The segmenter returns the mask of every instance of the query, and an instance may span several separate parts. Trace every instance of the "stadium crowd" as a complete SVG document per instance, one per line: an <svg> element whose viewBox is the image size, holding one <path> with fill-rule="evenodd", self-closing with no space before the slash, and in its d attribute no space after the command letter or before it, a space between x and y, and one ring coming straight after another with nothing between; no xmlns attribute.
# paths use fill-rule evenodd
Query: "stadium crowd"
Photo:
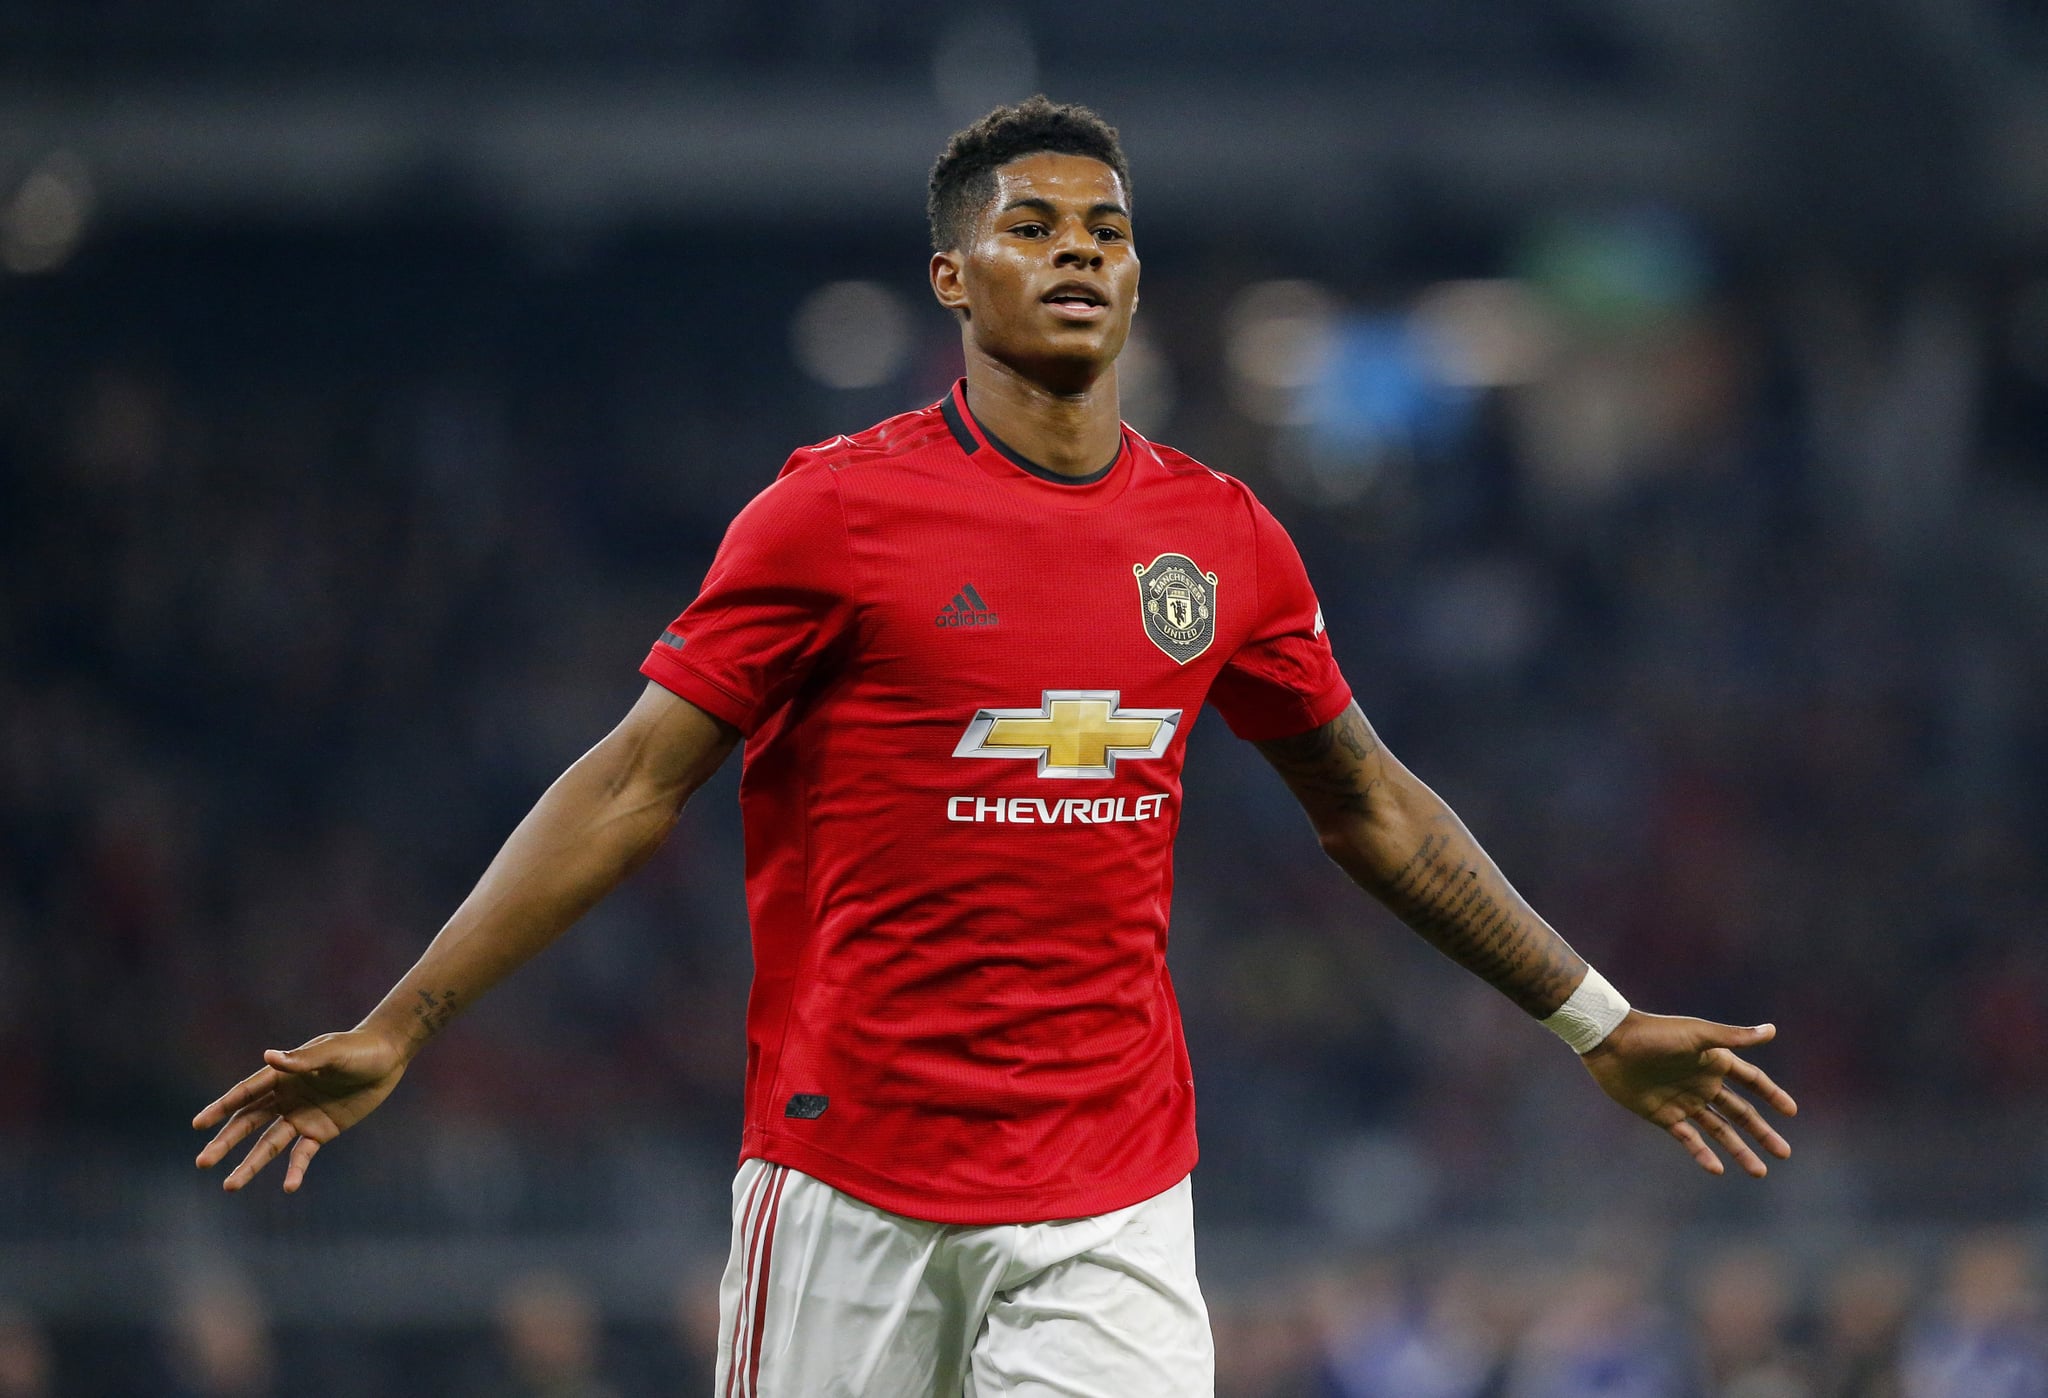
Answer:
<svg viewBox="0 0 2048 1398"><path fill-rule="evenodd" d="M1218 1398L2030 1398L2048 1391L2048 1335L2043 1332L2036 1246L2011 1233L1965 1236L1923 1277L1904 1256L1868 1249L1803 1278L1780 1251L1756 1244L1729 1248L1679 1276L1641 1248L1609 1237L1562 1261L1488 1251L1420 1259L1378 1259L1297 1275L1254 1296L1224 1292L1210 1298L1218 1351ZM337 1336L312 1327L274 1328L250 1283L229 1273L197 1278L173 1293L156 1330L122 1349L64 1344L20 1310L0 1314L0 1398L53 1398L58 1394L145 1393L191 1398L268 1398L288 1392L445 1395L449 1398L594 1398L707 1392L716 1337L715 1272L687 1279L665 1324L607 1325L593 1294L562 1272L539 1271L508 1277L496 1297L494 1325L472 1331Z"/></svg>
<svg viewBox="0 0 2048 1398"><path fill-rule="evenodd" d="M1212 719L1192 739L1172 952L1201 1098L1203 1226L1222 1238L1318 1238L1296 1261L1241 1242L1213 1274L1223 1393L1363 1397L2048 1395L2031 1250L2021 1238L1951 1230L2035 1219L2047 1198L2040 1126L2048 1057L2048 709L2042 708L2048 312L2011 286L1757 281L1732 268L1693 301L1621 323L1569 319L1541 374L1467 395L1451 429L1371 408L1369 375L1336 408L1250 412L1222 329L1237 282L1169 254L1148 277L1146 317L1173 384L1141 426L1254 483L1298 538L1352 684L1391 747L1448 797L1542 911L1640 1005L1782 1027L1764 1061L1805 1104L1792 1160L1764 1187L1692 1180L1668 1143L1600 1103L1565 1052L1343 885L1280 785ZM12 286L0 324L0 1188L0 1238L122 1240L162 1226L177 1125L270 1046L355 1021L405 966L536 793L631 702L643 649L695 587L726 522L794 447L937 395L951 375L938 318L883 384L831 389L790 366L786 326L802 292L844 269L752 245L715 248L732 291L714 327L652 243L559 264L461 237L418 238L394 266L354 242L254 234L109 250L59 281ZM324 1156L296 1210L309 1230L631 1228L649 1215L717 1218L736 1125L748 960L730 772L634 883L433 1049L385 1116ZM391 1372L437 1374L427 1393L685 1393L678 1355L703 1364L702 1279L685 1279L674 1325L617 1323L563 1275L507 1283L498 1330L377 1338L265 1319L265 1296L230 1274L165 1289L152 1388L75 1315L45 1325L29 1293L0 1321L0 1392L385 1393ZM1348 306L1405 305L1438 270L1371 284L1336 266L1326 279ZM1547 1259L1499 1239L1564 1219L1610 1230ZM271 1207L191 1189L176 1216ZM654 1166L600 1187L588 1179L640 1148ZM1876 1238L1877 1251L1814 1241L1823 1226Z"/></svg>

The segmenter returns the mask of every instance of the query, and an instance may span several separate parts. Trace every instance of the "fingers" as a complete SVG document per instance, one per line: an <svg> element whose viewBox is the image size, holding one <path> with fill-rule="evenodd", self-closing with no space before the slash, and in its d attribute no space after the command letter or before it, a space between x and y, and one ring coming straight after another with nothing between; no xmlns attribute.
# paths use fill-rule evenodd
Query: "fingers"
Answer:
<svg viewBox="0 0 2048 1398"><path fill-rule="evenodd" d="M284 1192L298 1192L310 1162L323 1143L311 1136L302 1136L292 1149L283 1186Z"/></svg>
<svg viewBox="0 0 2048 1398"><path fill-rule="evenodd" d="M1768 1173L1768 1168L1730 1122L1711 1108L1702 1109L1693 1120L1710 1135L1746 1173L1755 1178L1764 1178Z"/></svg>
<svg viewBox="0 0 2048 1398"><path fill-rule="evenodd" d="M1708 1141L1709 1136L1749 1175L1764 1179L1769 1169L1735 1127L1739 1120L1772 1155L1789 1159L1791 1146L1772 1130L1753 1106L1725 1087L1717 1095L1713 1106L1702 1106L1687 1117L1671 1123L1665 1128L1709 1174L1721 1175L1726 1169Z"/></svg>
<svg viewBox="0 0 2048 1398"><path fill-rule="evenodd" d="M1763 1070L1746 1061L1732 1056L1733 1060L1728 1069L1728 1075L1759 1095L1778 1112L1789 1117L1797 1115L1798 1105L1791 1095L1778 1086Z"/></svg>
<svg viewBox="0 0 2048 1398"><path fill-rule="evenodd" d="M1701 1065L1710 1072L1731 1078L1760 1096L1776 1111L1788 1117L1797 1115L1799 1104L1760 1068L1737 1055L1733 1049L1767 1043L1776 1037L1775 1025L1767 1024L1747 1028L1700 1022Z"/></svg>
<svg viewBox="0 0 2048 1398"><path fill-rule="evenodd" d="M1705 1142L1690 1120L1682 1119L1666 1127L1667 1131L1685 1147L1699 1165L1711 1175L1720 1175L1724 1173L1724 1167L1720 1159Z"/></svg>
<svg viewBox="0 0 2048 1398"><path fill-rule="evenodd" d="M271 1091L284 1076L313 1071L326 1065L313 1061L307 1050L312 1045L302 1045L298 1050L265 1049L263 1056L266 1066L245 1078L227 1093L203 1109L193 1120L194 1129L205 1130L217 1125L264 1093Z"/></svg>
<svg viewBox="0 0 2048 1398"><path fill-rule="evenodd" d="M274 1158L288 1147L298 1133L288 1120L280 1117L274 1120L269 1127L258 1139L234 1170L223 1182L223 1188L230 1192L239 1190Z"/></svg>
<svg viewBox="0 0 2048 1398"><path fill-rule="evenodd" d="M267 1066L245 1078L195 1116L192 1125L195 1130L210 1129L274 1088L281 1075L276 1070Z"/></svg>
<svg viewBox="0 0 2048 1398"><path fill-rule="evenodd" d="M218 1133L201 1151L194 1162L200 1169L209 1168L220 1161L242 1139L275 1116L272 1099L267 1096L231 1116Z"/></svg>
<svg viewBox="0 0 2048 1398"><path fill-rule="evenodd" d="M1724 1086L1717 1094L1712 1104L1714 1109L1747 1132L1771 1154L1781 1159L1790 1159L1791 1148L1781 1135L1773 1129L1752 1104L1730 1089Z"/></svg>
<svg viewBox="0 0 2048 1398"><path fill-rule="evenodd" d="M292 1074L315 1072L331 1065L335 1055L331 1043L336 1036L324 1035L293 1050L266 1049L263 1055L265 1062L273 1069Z"/></svg>
<svg viewBox="0 0 2048 1398"><path fill-rule="evenodd" d="M245 1109L228 1121L195 1161L202 1168L209 1168L225 1157L236 1144L267 1122L267 1129L222 1186L229 1191L237 1191L296 1139L283 1185L286 1192L296 1192L302 1183L307 1168L324 1141L312 1134L300 1135L301 1125L309 1125L312 1131L320 1131L328 1124L318 1117L296 1123L289 1117L274 1114L273 1102L268 1100Z"/></svg>
<svg viewBox="0 0 2048 1398"><path fill-rule="evenodd" d="M1690 1025L1701 1048L1750 1048L1770 1042L1776 1035L1775 1025L1738 1026L1703 1020L1690 1020Z"/></svg>

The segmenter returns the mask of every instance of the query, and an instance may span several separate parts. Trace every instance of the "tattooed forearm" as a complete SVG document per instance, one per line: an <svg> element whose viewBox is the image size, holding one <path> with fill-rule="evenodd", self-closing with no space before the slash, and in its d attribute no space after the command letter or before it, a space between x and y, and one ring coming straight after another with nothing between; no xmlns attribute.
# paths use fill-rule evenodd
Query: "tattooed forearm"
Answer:
<svg viewBox="0 0 2048 1398"><path fill-rule="evenodd" d="M453 1020L459 1008L454 990L447 990L437 993L431 990L416 988L414 992L419 1002L412 1008L416 1020L424 1032L423 1037L431 1037Z"/></svg>
<svg viewBox="0 0 2048 1398"><path fill-rule="evenodd" d="M1379 751L1378 739L1355 702L1334 720L1297 737L1258 744L1261 751L1308 808L1313 819L1324 812L1364 815L1382 779L1375 759Z"/></svg>
<svg viewBox="0 0 2048 1398"><path fill-rule="evenodd" d="M1584 972L1585 964L1566 942L1536 916L1447 810L1442 825L1425 836L1406 862L1389 877L1367 884L1397 916L1447 955L1492 984L1532 1015L1546 1016L1562 1004Z"/></svg>
<svg viewBox="0 0 2048 1398"><path fill-rule="evenodd" d="M1284 778L1306 810L1327 852L1348 874L1440 950L1491 983L1532 1014L1547 1015L1565 1001L1586 965L1520 897L1449 808L1384 749L1355 703L1333 721L1298 737L1259 744L1260 751Z"/></svg>

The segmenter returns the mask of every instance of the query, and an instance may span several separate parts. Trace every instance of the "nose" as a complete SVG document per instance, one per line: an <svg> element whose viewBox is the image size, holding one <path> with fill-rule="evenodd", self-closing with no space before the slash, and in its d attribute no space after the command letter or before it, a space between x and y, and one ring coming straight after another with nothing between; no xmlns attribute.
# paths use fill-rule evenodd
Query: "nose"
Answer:
<svg viewBox="0 0 2048 1398"><path fill-rule="evenodd" d="M1056 236L1054 258L1056 266L1075 266L1098 269L1104 262L1101 247L1082 219L1063 221Z"/></svg>

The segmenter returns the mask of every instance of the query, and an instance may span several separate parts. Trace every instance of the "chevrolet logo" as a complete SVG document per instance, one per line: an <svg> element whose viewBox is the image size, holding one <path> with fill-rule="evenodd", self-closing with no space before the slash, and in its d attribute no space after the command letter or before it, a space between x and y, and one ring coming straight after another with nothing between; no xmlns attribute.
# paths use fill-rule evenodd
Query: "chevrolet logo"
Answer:
<svg viewBox="0 0 2048 1398"><path fill-rule="evenodd" d="M1036 759L1038 776L1052 778L1107 778L1114 775L1118 759L1150 759L1162 756L1178 727L1182 709L1123 709L1118 690L1047 690L1038 708L980 709L953 752L956 757Z"/></svg>

